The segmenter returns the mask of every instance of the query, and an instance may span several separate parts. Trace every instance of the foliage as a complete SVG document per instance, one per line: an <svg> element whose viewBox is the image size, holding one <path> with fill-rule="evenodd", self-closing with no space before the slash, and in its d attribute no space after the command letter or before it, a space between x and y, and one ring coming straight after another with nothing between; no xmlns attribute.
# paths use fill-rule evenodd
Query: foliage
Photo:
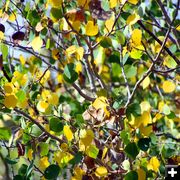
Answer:
<svg viewBox="0 0 180 180"><path fill-rule="evenodd" d="M60 177L73 180L88 179L125 179L130 180L163 179L165 172L165 164L180 164L180 159L178 155L180 136L179 132L180 124L180 88L179 83L180 79L179 42L179 23L178 10L180 1L140 0L79 0L75 1L65 0L36 0L32 1L16 0L1 0L0 5L0 141L1 146L0 153L1 165L5 170L1 169L0 173L3 177L17 179L56 179Z"/></svg>

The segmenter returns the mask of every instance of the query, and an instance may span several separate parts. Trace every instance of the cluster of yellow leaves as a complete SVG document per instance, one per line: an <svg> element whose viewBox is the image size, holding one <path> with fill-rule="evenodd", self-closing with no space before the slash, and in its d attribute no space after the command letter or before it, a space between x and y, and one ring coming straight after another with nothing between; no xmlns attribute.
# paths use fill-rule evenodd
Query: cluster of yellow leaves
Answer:
<svg viewBox="0 0 180 180"><path fill-rule="evenodd" d="M160 164L159 159L158 161L157 157L152 157L148 163L147 166L148 170L152 170L156 172L158 172L158 171Z"/></svg>
<svg viewBox="0 0 180 180"><path fill-rule="evenodd" d="M13 73L13 77L11 81L11 82L6 83L4 86L5 96L4 101L4 105L8 108L15 108L17 106L23 108L24 108L28 105L27 102L27 98L22 102L18 102L18 100L16 96L16 94L20 88L22 86L26 85L28 79L27 74L24 74L18 71L16 71Z"/></svg>
<svg viewBox="0 0 180 180"><path fill-rule="evenodd" d="M71 61L71 59L73 59L74 55L77 60L82 60L84 53L84 49L85 48L81 47L75 45L71 45L73 46L68 47L65 52L66 55L68 60Z"/></svg>
<svg viewBox="0 0 180 180"><path fill-rule="evenodd" d="M94 134L92 130L90 129L84 130L86 129L82 129L80 130L80 134L79 147L80 151L85 151L86 150L88 146L90 146L94 138Z"/></svg>
<svg viewBox="0 0 180 180"><path fill-rule="evenodd" d="M74 156L68 152L60 151L61 150L57 151L56 151L54 155L54 159L58 164L61 168L62 167L67 164L70 160L74 158Z"/></svg>
<svg viewBox="0 0 180 180"><path fill-rule="evenodd" d="M33 71L35 72L31 74L34 76L35 80L35 81L39 82L44 85L50 78L51 74L50 70L47 70L43 72L43 71L36 67L35 67Z"/></svg>
<svg viewBox="0 0 180 180"><path fill-rule="evenodd" d="M48 111L48 107L49 109L51 104L52 105L54 106L58 105L59 99L58 95L56 94L58 93L52 92L49 90L43 89L43 90L40 97L41 97L41 98L37 104L37 108L39 111L44 113Z"/></svg>
<svg viewBox="0 0 180 180"><path fill-rule="evenodd" d="M151 124L152 122L151 112L150 114L151 107L150 104L146 101L144 101L140 104L142 113L141 116L135 117L132 116L132 120L130 121L130 125L134 128L139 128L140 132L145 136L149 136L149 135L152 131L152 126L148 124Z"/></svg>
<svg viewBox="0 0 180 180"><path fill-rule="evenodd" d="M72 176L71 180L81 180L83 176L84 174L85 176L85 171L79 167L77 165L74 169L73 174L74 172L74 176Z"/></svg>

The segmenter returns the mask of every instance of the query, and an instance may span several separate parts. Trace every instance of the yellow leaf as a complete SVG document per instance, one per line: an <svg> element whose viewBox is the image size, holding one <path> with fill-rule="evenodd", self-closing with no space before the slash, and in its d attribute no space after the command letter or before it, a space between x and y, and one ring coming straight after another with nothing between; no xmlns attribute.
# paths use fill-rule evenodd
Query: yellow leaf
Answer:
<svg viewBox="0 0 180 180"><path fill-rule="evenodd" d="M76 64L75 71L78 73L82 72L83 68L81 62L77 62Z"/></svg>
<svg viewBox="0 0 180 180"><path fill-rule="evenodd" d="M39 51L41 48L43 44L43 40L39 37L41 36L37 36L32 40L31 45L34 51Z"/></svg>
<svg viewBox="0 0 180 180"><path fill-rule="evenodd" d="M8 19L9 21L14 22L16 18L16 14L15 13L11 13L11 14Z"/></svg>
<svg viewBox="0 0 180 180"><path fill-rule="evenodd" d="M99 177L103 177L107 175L108 173L107 169L105 167L101 166L97 168L95 172L95 175Z"/></svg>
<svg viewBox="0 0 180 180"><path fill-rule="evenodd" d="M88 21L85 27L85 34L88 36L94 36L98 34L98 26L96 23L95 26L93 21Z"/></svg>
<svg viewBox="0 0 180 180"><path fill-rule="evenodd" d="M57 93L51 93L48 97L48 103L54 105L54 106L58 105L59 101L59 95L58 97Z"/></svg>
<svg viewBox="0 0 180 180"><path fill-rule="evenodd" d="M63 132L66 137L68 141L72 141L73 137L73 134L69 126L67 125L65 125L63 129Z"/></svg>
<svg viewBox="0 0 180 180"><path fill-rule="evenodd" d="M78 47L76 50L77 56L77 60L82 60L84 53L84 48L82 47Z"/></svg>
<svg viewBox="0 0 180 180"><path fill-rule="evenodd" d="M142 135L143 135L147 137L151 134L153 130L151 125L149 126L143 126L143 124L141 124L139 128Z"/></svg>
<svg viewBox="0 0 180 180"><path fill-rule="evenodd" d="M15 108L16 106L18 101L16 96L14 95L16 94L6 94L5 97L4 101L4 105L8 108Z"/></svg>
<svg viewBox="0 0 180 180"><path fill-rule="evenodd" d="M40 169L44 170L45 169L50 165L49 160L48 162L48 158L49 157L46 156L42 157L39 161L39 165Z"/></svg>
<svg viewBox="0 0 180 180"><path fill-rule="evenodd" d="M149 162L148 161L147 168L148 170L152 170L156 172L158 172L158 171L160 164L159 159L158 161L157 157L152 157Z"/></svg>
<svg viewBox="0 0 180 180"><path fill-rule="evenodd" d="M162 87L164 92L166 93L170 93L174 91L176 87L174 83L171 81L168 80L163 82L163 86Z"/></svg>
<svg viewBox="0 0 180 180"><path fill-rule="evenodd" d="M144 111L150 111L151 110L151 106L149 102L148 101L144 101L140 103L141 110L142 114Z"/></svg>
<svg viewBox="0 0 180 180"><path fill-rule="evenodd" d="M26 60L25 59L23 55L21 54L20 53L19 59L22 65L25 65Z"/></svg>
<svg viewBox="0 0 180 180"><path fill-rule="evenodd" d="M131 38L135 46L135 47L141 45L142 33L142 31L138 29L134 29L132 33Z"/></svg>
<svg viewBox="0 0 180 180"><path fill-rule="evenodd" d="M143 169L139 168L140 169L137 169L138 176L138 180L146 180L146 173Z"/></svg>
<svg viewBox="0 0 180 180"><path fill-rule="evenodd" d="M140 16L139 15L135 13L136 14L133 14L129 16L128 17L126 22L128 26L129 24L129 26L135 24L140 18Z"/></svg>
<svg viewBox="0 0 180 180"><path fill-rule="evenodd" d="M150 85L150 78L148 77L146 77L141 84L144 90L145 89Z"/></svg>
<svg viewBox="0 0 180 180"><path fill-rule="evenodd" d="M136 5L137 4L139 0L128 0L129 3Z"/></svg>
<svg viewBox="0 0 180 180"><path fill-rule="evenodd" d="M13 84L8 82L8 83L5 84L3 88L4 88L5 93L9 93L8 94L12 93L14 88Z"/></svg>
<svg viewBox="0 0 180 180"><path fill-rule="evenodd" d="M46 113L47 108L48 110L49 104L45 101L39 101L37 105L38 112L39 111L44 113L45 111Z"/></svg>
<svg viewBox="0 0 180 180"><path fill-rule="evenodd" d="M94 134L92 130L88 129L89 130L82 129L84 130L80 130L80 140L83 145L88 146L91 144L94 138Z"/></svg>
<svg viewBox="0 0 180 180"><path fill-rule="evenodd" d="M77 2L79 7L83 7L85 10L89 9L89 4L90 0L78 0Z"/></svg>
<svg viewBox="0 0 180 180"><path fill-rule="evenodd" d="M60 59L60 54L58 53L60 53L58 49L56 49L56 48L52 50L51 54L54 60L56 60Z"/></svg>
<svg viewBox="0 0 180 180"><path fill-rule="evenodd" d="M62 143L60 147L62 151L66 152L68 149L68 145L66 143Z"/></svg>
<svg viewBox="0 0 180 180"><path fill-rule="evenodd" d="M151 123L152 123L152 120L150 112L144 111L141 117L143 125L146 126Z"/></svg>
<svg viewBox="0 0 180 180"><path fill-rule="evenodd" d="M104 33L108 33L111 32L114 24L115 18L114 14L113 14L110 19L106 20L105 23Z"/></svg>
<svg viewBox="0 0 180 180"><path fill-rule="evenodd" d="M63 79L63 75L62 74L58 74L57 79L58 83L63 83L65 81Z"/></svg>
<svg viewBox="0 0 180 180"><path fill-rule="evenodd" d="M62 0L48 0L48 4L55 8L60 8L62 4Z"/></svg>
<svg viewBox="0 0 180 180"><path fill-rule="evenodd" d="M110 8L115 8L117 6L118 2L118 0L110 0Z"/></svg>
<svg viewBox="0 0 180 180"><path fill-rule="evenodd" d="M74 168L74 175L75 177L74 178L78 179L76 180L81 180L83 175L85 174L85 171L79 167L78 166Z"/></svg>
<svg viewBox="0 0 180 180"><path fill-rule="evenodd" d="M38 22L35 28L36 31L39 32L43 29L44 29L44 28L41 23L42 22Z"/></svg>
<svg viewBox="0 0 180 180"><path fill-rule="evenodd" d="M0 42L3 38L4 40L4 34L1 30L0 32Z"/></svg>
<svg viewBox="0 0 180 180"><path fill-rule="evenodd" d="M29 149L27 153L27 156L30 161L33 159L33 150L31 149Z"/></svg>
<svg viewBox="0 0 180 180"><path fill-rule="evenodd" d="M107 108L108 107L107 98L103 96L101 96L97 98L96 99L93 103L92 105L95 109L99 110L97 109L103 109L107 117L109 117L110 113Z"/></svg>

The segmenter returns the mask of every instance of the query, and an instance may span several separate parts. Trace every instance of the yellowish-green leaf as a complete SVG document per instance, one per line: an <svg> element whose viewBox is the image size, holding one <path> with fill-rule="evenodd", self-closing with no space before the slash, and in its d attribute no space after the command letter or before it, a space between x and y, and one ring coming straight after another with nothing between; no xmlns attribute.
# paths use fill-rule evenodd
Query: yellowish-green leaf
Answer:
<svg viewBox="0 0 180 180"><path fill-rule="evenodd" d="M149 162L148 161L147 168L148 170L152 170L156 172L158 172L158 171L160 164L159 159L158 161L157 157L152 157Z"/></svg>
<svg viewBox="0 0 180 180"><path fill-rule="evenodd" d="M88 21L85 28L85 34L88 36L94 36L98 34L98 26L96 23L95 26L93 21Z"/></svg>
<svg viewBox="0 0 180 180"><path fill-rule="evenodd" d="M177 65L176 61L172 58L168 56L164 59L163 65L167 66L169 68L175 68Z"/></svg>
<svg viewBox="0 0 180 180"><path fill-rule="evenodd" d="M103 166L101 166L97 168L95 172L95 175L99 177L103 177L107 175L108 173L107 169Z"/></svg>
<svg viewBox="0 0 180 180"><path fill-rule="evenodd" d="M73 134L69 126L67 125L65 125L63 129L63 132L66 137L68 141L72 141L73 137Z"/></svg>
<svg viewBox="0 0 180 180"><path fill-rule="evenodd" d="M174 91L176 87L176 86L172 81L166 80L168 81L164 81L162 87L164 92L166 93L170 93Z"/></svg>

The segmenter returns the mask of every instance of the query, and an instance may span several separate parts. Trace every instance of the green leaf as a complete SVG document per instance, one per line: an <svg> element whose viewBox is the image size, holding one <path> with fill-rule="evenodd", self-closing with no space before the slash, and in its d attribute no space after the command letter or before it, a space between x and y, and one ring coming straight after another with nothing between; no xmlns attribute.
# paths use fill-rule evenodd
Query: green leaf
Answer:
<svg viewBox="0 0 180 180"><path fill-rule="evenodd" d="M3 140L7 140L8 141L9 140L11 136L11 132L10 128L6 127L1 127L0 130L0 139Z"/></svg>
<svg viewBox="0 0 180 180"><path fill-rule="evenodd" d="M78 154L77 152L73 159L72 159L68 162L73 165L80 163L83 157L83 156L82 152L78 152Z"/></svg>
<svg viewBox="0 0 180 180"><path fill-rule="evenodd" d="M58 118L51 118L50 121L50 130L54 131L55 132L61 132L63 129L63 125L62 121Z"/></svg>
<svg viewBox="0 0 180 180"><path fill-rule="evenodd" d="M86 152L89 157L96 159L99 152L99 150L95 145L91 145L87 148Z"/></svg>
<svg viewBox="0 0 180 180"><path fill-rule="evenodd" d="M66 81L69 83L72 83L76 81L78 77L78 74L75 70L75 65L72 63L70 63L66 65L64 69L64 72L63 77L65 80Z"/></svg>
<svg viewBox="0 0 180 180"><path fill-rule="evenodd" d="M23 102L26 98L26 92L22 90L20 90L16 93L17 99L18 97L18 102Z"/></svg>
<svg viewBox="0 0 180 180"><path fill-rule="evenodd" d="M137 67L130 65L125 65L124 68L125 73L127 78L131 78L135 76L136 76L137 72Z"/></svg>
<svg viewBox="0 0 180 180"><path fill-rule="evenodd" d="M28 166L26 164L22 164L18 171L18 175L20 175L24 177L26 174Z"/></svg>
<svg viewBox="0 0 180 180"><path fill-rule="evenodd" d="M138 145L138 146L141 150L146 151L149 149L149 145L151 141L151 139L149 138L141 138L140 140L139 138Z"/></svg>
<svg viewBox="0 0 180 180"><path fill-rule="evenodd" d="M11 159L8 157L6 157L5 160L7 163L12 165L17 163L19 161L16 159Z"/></svg>
<svg viewBox="0 0 180 180"><path fill-rule="evenodd" d="M129 120L131 120L131 114L132 114L136 117L141 115L141 108L139 104L140 103L133 103L129 105L126 110L126 114Z"/></svg>
<svg viewBox="0 0 180 180"><path fill-rule="evenodd" d="M112 46L112 40L108 37L103 37L101 41L100 40L100 44L103 48L107 48Z"/></svg>
<svg viewBox="0 0 180 180"><path fill-rule="evenodd" d="M49 144L48 144L44 142L40 142L38 146L40 147L40 155L42 156L46 156L48 154L49 150Z"/></svg>
<svg viewBox="0 0 180 180"><path fill-rule="evenodd" d="M118 51L114 51L112 55L111 54L108 60L110 63L118 63L119 65L120 59L120 53Z"/></svg>
<svg viewBox="0 0 180 180"><path fill-rule="evenodd" d="M131 171L126 174L124 179L127 180L138 180L138 175L136 171Z"/></svg>
<svg viewBox="0 0 180 180"><path fill-rule="evenodd" d="M116 37L118 41L121 45L124 45L126 40L124 33L122 31L118 31L116 35Z"/></svg>
<svg viewBox="0 0 180 180"><path fill-rule="evenodd" d="M17 176L14 176L13 180L24 180L24 177L20 175L15 175Z"/></svg>
<svg viewBox="0 0 180 180"><path fill-rule="evenodd" d="M6 60L8 55L8 46L4 44L1 44L1 51L3 56L3 60Z"/></svg>
<svg viewBox="0 0 180 180"><path fill-rule="evenodd" d="M50 14L53 18L58 19L62 18L63 16L62 10L57 8L51 8Z"/></svg>
<svg viewBox="0 0 180 180"><path fill-rule="evenodd" d="M34 166L34 162L33 159L27 168L26 174L26 178L30 177L32 171Z"/></svg>
<svg viewBox="0 0 180 180"><path fill-rule="evenodd" d="M135 159L136 157L139 153L139 151L137 146L135 142L131 142L133 143L130 143L126 146L124 150L125 150L126 154L131 158Z"/></svg>
<svg viewBox="0 0 180 180"><path fill-rule="evenodd" d="M58 175L60 171L60 167L57 165L53 164L49 166L45 169L44 176L46 179L53 179L57 178Z"/></svg>
<svg viewBox="0 0 180 180"><path fill-rule="evenodd" d="M130 135L128 131L124 130L122 130L120 134L121 139L122 139L124 144L127 145L130 141Z"/></svg>

